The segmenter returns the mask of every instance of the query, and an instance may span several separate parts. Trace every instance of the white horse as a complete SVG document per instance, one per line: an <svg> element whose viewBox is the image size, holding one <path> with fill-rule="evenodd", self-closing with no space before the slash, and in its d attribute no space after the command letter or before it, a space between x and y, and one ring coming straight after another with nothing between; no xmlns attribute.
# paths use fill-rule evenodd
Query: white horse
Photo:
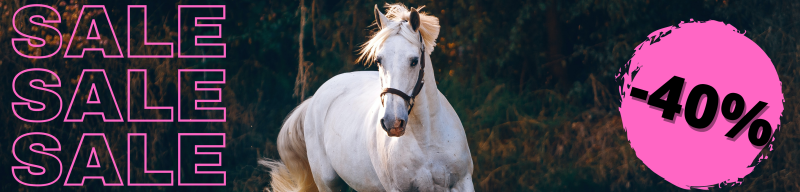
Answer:
<svg viewBox="0 0 800 192"><path fill-rule="evenodd" d="M429 56L439 32L438 18L422 13L413 8L409 10L401 4L387 5L386 16L375 5L375 14L379 31L362 47L360 61L377 63L379 70L346 73L335 76L323 84L312 98L307 99L291 112L283 124L277 140L278 149L282 162L260 160L261 164L271 168L272 189L276 191L339 191L348 186L358 191L474 191L472 180L473 164L465 133L459 118L445 97L437 89Z"/></svg>

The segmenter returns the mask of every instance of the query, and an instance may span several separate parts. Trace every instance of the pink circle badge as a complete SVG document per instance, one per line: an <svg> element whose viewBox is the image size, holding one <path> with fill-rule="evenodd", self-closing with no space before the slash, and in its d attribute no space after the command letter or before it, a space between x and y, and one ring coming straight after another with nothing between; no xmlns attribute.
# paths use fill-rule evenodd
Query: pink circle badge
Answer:
<svg viewBox="0 0 800 192"><path fill-rule="evenodd" d="M763 148L771 149L772 137L780 128L780 116L784 109L780 80L770 59L760 47L733 27L718 21L692 22L658 30L648 35L649 39L637 46L634 55L617 76L622 100L620 111L628 139L638 158L653 171L674 185L686 189L695 188L706 189L710 187L741 183L743 178L753 171L754 166L767 157L759 155Z"/></svg>

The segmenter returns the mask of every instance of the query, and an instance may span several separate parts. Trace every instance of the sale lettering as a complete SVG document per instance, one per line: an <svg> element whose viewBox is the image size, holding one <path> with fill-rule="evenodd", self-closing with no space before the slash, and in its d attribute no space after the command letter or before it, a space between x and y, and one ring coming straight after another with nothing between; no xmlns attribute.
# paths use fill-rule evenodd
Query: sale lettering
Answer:
<svg viewBox="0 0 800 192"><path fill-rule="evenodd" d="M84 5L81 10L65 49L64 58L83 58L85 53L91 51L101 53L104 58L124 58L123 52L106 9L104 5ZM61 14L52 6L40 4L31 4L20 8L13 14L12 25L14 30L25 38L12 38L12 46L16 53L26 58L39 59L52 57L61 50L63 41L57 41L57 48L50 53L43 53L39 55L34 55L22 52L28 47L17 47L17 42L26 42L29 47L40 48L50 43L56 44L56 41L46 41L43 33L26 34L19 29L17 21L27 22L31 25L39 26L56 34L58 38L63 38L62 33L56 28L48 24L62 23ZM127 46L128 58L174 58L174 51L173 42L150 42L147 38L147 5L128 5ZM178 38L178 58L226 58L226 43L203 43L198 41L202 39L221 39L222 29L221 24L214 24L200 23L200 21L219 20L225 20L226 5L178 5L178 22L179 28L188 27L182 22L181 11L185 9L221 9L223 17L194 17L192 27L202 27L213 28L217 30L217 35L198 35L193 37L195 46L212 47L221 48L221 54L208 54L194 55L186 54L181 48L181 41L183 37L179 29L177 33ZM145 46L169 46L170 54L158 55L137 55L131 54L131 27L130 16L133 9L141 9L144 13L143 39ZM96 42L107 41L100 38L100 30L111 32L112 36L108 40L114 45L112 50L90 47L78 48L72 43L84 39L89 42ZM55 14L55 18L51 19L41 15L34 15L27 19L16 20L21 12L28 9L44 9ZM100 21L96 19L84 19L84 13L98 13L103 16L104 20ZM89 26L87 32L78 33L81 26ZM42 20L40 22L33 19Z"/></svg>
<svg viewBox="0 0 800 192"><path fill-rule="evenodd" d="M16 181L26 186L39 187L49 186L57 182L64 174L64 164L53 152L61 151L61 142L53 135L41 132L31 132L19 136L13 143L12 155L23 166L12 166L12 175ZM226 171L200 171L197 167L222 167L222 152L202 152L197 149L220 148L225 148L225 133L178 133L178 165L177 178L179 186L225 186L227 179ZM102 181L103 186L124 186L122 177L108 140L104 133L84 133L79 142L72 161L64 177L64 186L84 186L86 179L96 179ZM147 133L128 133L127 140L127 176L128 186L174 186L174 170L148 170L147 159L148 154L153 154L147 152ZM170 182L152 183L131 182L131 168L133 164L131 160L131 141L133 137L144 137L142 143L144 150L144 169L142 174L137 172L133 174L155 175L156 174L168 175ZM31 139L38 142L22 148L38 154L48 156L37 162L28 162L21 159L18 155L17 145L21 139ZM182 161L182 156L195 156L206 155L216 157L217 163L195 163L190 167L195 167L194 171L193 169L181 171ZM189 137L202 137L203 140L221 142L221 144L213 145L192 145L193 151L185 152L181 150L183 142L181 140ZM221 176L221 182L195 182L187 181L181 176L188 174L204 174ZM58 171L57 177L44 179L51 181L46 183L30 183L22 180L30 180L25 178L42 177L47 171ZM56 170L49 170L42 166L34 163L46 164L46 160L56 160L60 168ZM93 174L86 174L106 169L105 165L112 165L113 175ZM91 141L99 141L104 144L101 150L90 145ZM49 147L39 142L48 140L55 141L55 145ZM71 174L75 168L84 170L84 174ZM79 159L80 154L89 154L89 159ZM108 155L97 155L102 152Z"/></svg>

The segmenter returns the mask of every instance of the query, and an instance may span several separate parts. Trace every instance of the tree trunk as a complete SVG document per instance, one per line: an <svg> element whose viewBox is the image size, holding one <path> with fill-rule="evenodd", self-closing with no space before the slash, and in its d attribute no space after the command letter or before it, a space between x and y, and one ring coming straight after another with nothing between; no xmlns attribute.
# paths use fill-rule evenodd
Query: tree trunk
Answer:
<svg viewBox="0 0 800 192"><path fill-rule="evenodd" d="M558 13L555 0L548 0L547 2L545 16L545 26L547 31L548 43L548 51L547 53L548 61L545 67L549 68L552 76L555 76L559 80L555 83L561 85L558 87L563 88L568 86L567 77L565 73L566 63L562 54L562 46L561 31L559 23Z"/></svg>
<svg viewBox="0 0 800 192"><path fill-rule="evenodd" d="M298 42L299 46L298 53L298 59L299 61L298 66L298 70L295 84L293 97L299 97L301 101L303 101L307 87L307 75L308 69L307 71L306 61L304 61L304 51L303 46L304 32L304 28L306 20L306 8L304 4L304 0L300 0L300 9L299 13L301 17L300 23L300 27L298 37Z"/></svg>

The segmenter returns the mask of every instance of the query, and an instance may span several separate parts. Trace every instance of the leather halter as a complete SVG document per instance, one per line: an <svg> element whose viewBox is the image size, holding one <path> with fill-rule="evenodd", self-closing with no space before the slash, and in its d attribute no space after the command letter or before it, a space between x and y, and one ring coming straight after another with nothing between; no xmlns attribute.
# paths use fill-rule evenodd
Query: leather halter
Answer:
<svg viewBox="0 0 800 192"><path fill-rule="evenodd" d="M382 104L384 103L383 96L388 93L393 94L399 96L404 99L404 100L409 106L408 113L410 114L411 110L415 103L415 97L420 93L424 83L423 76L424 78L425 58L425 45L422 38L421 33L419 33L419 38L421 46L422 45L420 57L420 68L418 78L414 87L412 91L411 95L408 95L402 91L394 88L384 88L380 95Z"/></svg>

